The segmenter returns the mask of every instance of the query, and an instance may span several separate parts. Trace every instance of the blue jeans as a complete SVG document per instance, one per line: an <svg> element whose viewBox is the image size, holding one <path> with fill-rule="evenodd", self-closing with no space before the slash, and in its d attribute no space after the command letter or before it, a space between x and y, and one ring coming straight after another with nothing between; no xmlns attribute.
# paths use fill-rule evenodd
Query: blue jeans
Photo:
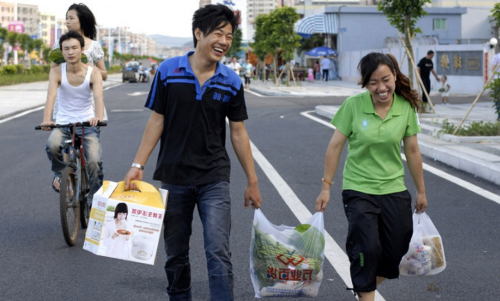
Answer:
<svg viewBox="0 0 500 301"><path fill-rule="evenodd" d="M324 69L322 70L323 74L323 79L326 81L328 81L329 73L329 69Z"/></svg>
<svg viewBox="0 0 500 301"><path fill-rule="evenodd" d="M90 191L87 197L88 204L92 204L93 195L102 185L103 180L102 163L101 157L102 153L98 129L94 127L87 127L85 130L83 145L84 143L85 156L89 178ZM58 178L62 177L62 172L67 165L64 161L62 151L65 146L64 140L71 140L70 130L66 128L54 128L51 133L47 142L45 150L51 163L51 169ZM77 136L81 138L81 128L77 128L76 131Z"/></svg>
<svg viewBox="0 0 500 301"><path fill-rule="evenodd" d="M204 244L209 277L210 301L225 301L234 300L233 293L234 284L231 259L231 254L229 248L229 240L231 224L231 206L228 182L216 182L210 184L187 186L173 185L162 183L162 188L169 191L167 208L164 219L164 234L166 257L165 269L168 282L166 290L171 301L192 301L191 290L191 269L189 259L189 243L192 230L193 213L196 205L203 226ZM194 271L198 271L200 267L196 267Z"/></svg>

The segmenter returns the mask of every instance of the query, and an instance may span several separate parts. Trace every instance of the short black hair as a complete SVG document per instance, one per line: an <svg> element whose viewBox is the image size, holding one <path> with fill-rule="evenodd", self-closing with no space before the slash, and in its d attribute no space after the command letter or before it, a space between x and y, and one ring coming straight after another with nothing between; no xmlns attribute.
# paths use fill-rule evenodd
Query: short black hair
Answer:
<svg viewBox="0 0 500 301"><path fill-rule="evenodd" d="M80 24L80 28L84 35L90 39L95 40L97 35L96 25L96 21L94 16L90 9L86 5L82 3L76 4L76 3L71 5L68 9L68 11L75 10L77 14Z"/></svg>
<svg viewBox="0 0 500 301"><path fill-rule="evenodd" d="M72 39L76 39L78 40L80 44L82 49L84 48L84 40L81 34L75 31L68 31L68 32L62 35L59 40L59 44L61 51L62 49L62 43L67 40Z"/></svg>
<svg viewBox="0 0 500 301"><path fill-rule="evenodd" d="M434 53L434 51L433 50L429 50L427 53L427 55L435 54Z"/></svg>
<svg viewBox="0 0 500 301"><path fill-rule="evenodd" d="M234 34L238 26L238 22L240 17L240 13L238 12L236 13L226 6L221 4L217 4L215 5L211 4L199 9L194 13L193 17L192 26L192 30L194 46L196 49L197 41L195 34L195 29L197 28L201 30L204 36L206 36L213 32L216 29L224 27L229 23L232 27L232 33Z"/></svg>
<svg viewBox="0 0 500 301"><path fill-rule="evenodd" d="M114 219L116 219L118 215L118 213L125 213L127 214L125 218L126 220L128 216L128 208L127 204L122 202L123 203L118 203L115 208L114 217Z"/></svg>

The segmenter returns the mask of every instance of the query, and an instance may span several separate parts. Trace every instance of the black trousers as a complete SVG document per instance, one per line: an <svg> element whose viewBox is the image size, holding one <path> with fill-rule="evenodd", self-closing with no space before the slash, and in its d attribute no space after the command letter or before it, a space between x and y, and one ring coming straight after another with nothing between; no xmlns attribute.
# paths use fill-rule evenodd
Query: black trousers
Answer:
<svg viewBox="0 0 500 301"><path fill-rule="evenodd" d="M411 196L407 190L400 192L383 195L372 195L352 190L343 190L342 195L345 213L349 224L346 249L350 262L350 270L354 293L374 291L376 287L376 277L378 276L390 279L399 278L399 264L403 256L407 253L413 230Z"/></svg>
<svg viewBox="0 0 500 301"><path fill-rule="evenodd" d="M426 78L422 78L422 81L425 88L427 92L427 94L430 94L431 86L430 78L424 79ZM422 98L424 103L428 103L428 99L423 90L422 91Z"/></svg>

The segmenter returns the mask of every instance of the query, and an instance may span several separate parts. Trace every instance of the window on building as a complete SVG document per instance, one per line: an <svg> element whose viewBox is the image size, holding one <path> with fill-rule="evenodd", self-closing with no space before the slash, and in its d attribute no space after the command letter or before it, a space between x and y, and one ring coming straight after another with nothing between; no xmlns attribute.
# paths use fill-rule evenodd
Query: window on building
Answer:
<svg viewBox="0 0 500 301"><path fill-rule="evenodd" d="M433 26L434 30L446 30L447 28L447 19L433 19L434 23Z"/></svg>
<svg viewBox="0 0 500 301"><path fill-rule="evenodd" d="M51 21L55 21L55 17L51 17Z"/></svg>

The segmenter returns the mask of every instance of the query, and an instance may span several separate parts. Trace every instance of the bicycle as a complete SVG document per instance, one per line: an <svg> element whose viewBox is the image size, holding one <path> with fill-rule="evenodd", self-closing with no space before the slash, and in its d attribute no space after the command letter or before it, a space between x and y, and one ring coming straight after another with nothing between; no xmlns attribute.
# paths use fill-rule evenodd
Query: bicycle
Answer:
<svg viewBox="0 0 500 301"><path fill-rule="evenodd" d="M62 173L59 192L60 194L60 212L61 222L64 238L66 242L69 246L75 246L79 232L79 222L81 225L82 229L87 229L90 213L91 204L87 204L87 196L90 190L89 179L86 162L84 154L84 144L82 143L84 138L85 127L91 127L88 122L56 125L43 126L53 128L69 128L72 138L64 141L63 154L64 161L68 164ZM75 129L80 126L82 130L81 138L75 134ZM100 122L97 126L106 126L106 123ZM42 126L36 126L34 130L41 130Z"/></svg>

